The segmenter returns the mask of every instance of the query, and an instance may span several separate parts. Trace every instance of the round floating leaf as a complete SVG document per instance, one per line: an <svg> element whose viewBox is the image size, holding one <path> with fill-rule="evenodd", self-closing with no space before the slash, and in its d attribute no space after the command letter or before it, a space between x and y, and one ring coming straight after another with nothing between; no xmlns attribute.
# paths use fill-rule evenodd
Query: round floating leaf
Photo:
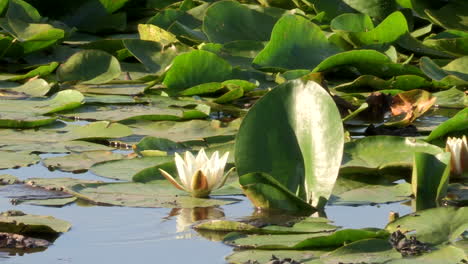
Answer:
<svg viewBox="0 0 468 264"><path fill-rule="evenodd" d="M105 83L119 77L121 72L119 61L111 55L103 51L97 50L84 50L74 54L63 64L57 69L57 78L61 81L80 81L89 84L96 84Z"/></svg>
<svg viewBox="0 0 468 264"><path fill-rule="evenodd" d="M294 224L293 226L289 227L273 225L269 225L265 227L260 228L247 223L238 222L234 221L220 220L214 220L203 222L194 226L194 229L199 230L206 230L215 231L251 233L262 234L283 234L306 233L327 232L334 231L337 227L329 224L326 220L324 222L322 218L307 218Z"/></svg>
<svg viewBox="0 0 468 264"><path fill-rule="evenodd" d="M342 1L352 8L362 13L378 19L383 19L392 12L397 10L397 5L395 1L381 0L344 0Z"/></svg>
<svg viewBox="0 0 468 264"><path fill-rule="evenodd" d="M192 120L183 122L169 121L152 122L140 121L128 124L132 129L135 134L152 136L158 138L165 138L177 142L183 142L193 140L201 140L212 137L221 136L231 136L236 134L240 125L240 118L226 124L217 120L213 120L209 121L205 120Z"/></svg>
<svg viewBox="0 0 468 264"><path fill-rule="evenodd" d="M344 149L344 155L342 164L341 173L364 173L369 172L373 173L376 171L394 167L411 168L414 154L416 152L423 152L435 155L444 152L441 148L413 138L408 138L392 136L373 136L346 143Z"/></svg>
<svg viewBox="0 0 468 264"><path fill-rule="evenodd" d="M81 106L84 97L80 92L72 90L65 90L59 92L49 99L43 100L0 100L0 126L7 127L32 127L41 126L52 123L57 118L42 116L42 115L75 108Z"/></svg>
<svg viewBox="0 0 468 264"><path fill-rule="evenodd" d="M220 1L207 8L203 23L203 30L206 34L211 42L220 43L225 43L238 40L248 40L267 41L269 37L277 18L263 12L252 9L247 6L234 1Z"/></svg>
<svg viewBox="0 0 468 264"><path fill-rule="evenodd" d="M453 207L442 207L438 208L428 209L402 217L395 221L387 225L386 229L390 232L394 232L399 229L401 232L414 231L416 238L422 242L435 245L456 240L468 227L468 207L463 207L459 208Z"/></svg>
<svg viewBox="0 0 468 264"><path fill-rule="evenodd" d="M184 208L207 207L223 205L238 202L234 199L208 199L194 198L186 195L186 193L177 189L167 180L160 181L146 184L136 183L113 183L91 184L79 184L72 187L72 190L76 193L78 197L98 204L107 205L138 207L149 207L154 208L158 207L173 208Z"/></svg>
<svg viewBox="0 0 468 264"><path fill-rule="evenodd" d="M33 215L25 214L20 211L8 211L0 214L0 232L4 232L22 234L43 234L41 235L50 234L63 233L68 231L71 227L70 223L66 221L54 218L55 217L49 216Z"/></svg>
<svg viewBox="0 0 468 264"><path fill-rule="evenodd" d="M95 139L118 138L128 136L132 134L132 130L128 127L124 125L117 123L112 123L104 121L99 122L94 122L83 126L79 126L71 129L65 136L66 138L71 140L86 139Z"/></svg>
<svg viewBox="0 0 468 264"><path fill-rule="evenodd" d="M384 185L369 185L362 187L354 189L337 194L330 199L330 203L334 205L366 205L370 204L372 205L382 203L388 203L406 200L410 199L412 193L411 189L411 185L407 183L400 183L402 184Z"/></svg>
<svg viewBox="0 0 468 264"><path fill-rule="evenodd" d="M220 82L229 79L232 73L232 67L227 62L216 55L210 52L199 50L179 55L174 59L170 68L167 72L163 82L170 90L177 92L203 83L212 82Z"/></svg>
<svg viewBox="0 0 468 264"><path fill-rule="evenodd" d="M276 250L272 251L268 250L244 250L240 251L234 251L234 253L226 257L226 262L238 264L247 263L251 262L256 263L255 260L259 263L267 263L272 260L272 255L280 259L290 258L300 263L304 263L313 259L320 257L320 255L324 254L324 251L318 251L302 250L298 251L292 250Z"/></svg>
<svg viewBox="0 0 468 264"><path fill-rule="evenodd" d="M85 152L77 154L71 154L66 156L60 157L53 157L47 158L43 160L43 164L50 169L58 169L62 171L77 172L83 172L89 169L93 164L105 161L112 160L116 160L124 158L124 156L120 154L115 153L108 151L93 151L91 152Z"/></svg>
<svg viewBox="0 0 468 264"><path fill-rule="evenodd" d="M296 69L311 69L315 67L326 58L338 52L339 49L328 41L325 35L317 25L302 17L294 15L285 15L276 23L273 29L270 41L267 45L255 58L253 62L254 66L265 69L276 69L282 71Z"/></svg>
<svg viewBox="0 0 468 264"><path fill-rule="evenodd" d="M40 161L40 157L39 156L35 154L31 154L23 152L12 152L0 151L0 169L15 168L32 165L33 164L35 164Z"/></svg>
<svg viewBox="0 0 468 264"><path fill-rule="evenodd" d="M116 160L103 162L95 164L91 167L91 171L95 174L104 177L129 181L131 181L133 176L141 170L171 161L174 159L172 156L161 156L159 157L147 157L130 159Z"/></svg>
<svg viewBox="0 0 468 264"><path fill-rule="evenodd" d="M383 263L391 259L397 258L401 258L401 254L392 248L391 244L387 240L379 239L364 239L343 246L331 252L322 258L323 263L325 264L365 262L376 263Z"/></svg>
<svg viewBox="0 0 468 264"><path fill-rule="evenodd" d="M338 173L344 140L342 122L334 101L321 86L314 82L304 82L300 80L287 82L277 87L260 99L250 110L241 125L236 140L236 165L239 175L254 172L264 172L270 175L291 192L314 206L322 207L330 195Z"/></svg>

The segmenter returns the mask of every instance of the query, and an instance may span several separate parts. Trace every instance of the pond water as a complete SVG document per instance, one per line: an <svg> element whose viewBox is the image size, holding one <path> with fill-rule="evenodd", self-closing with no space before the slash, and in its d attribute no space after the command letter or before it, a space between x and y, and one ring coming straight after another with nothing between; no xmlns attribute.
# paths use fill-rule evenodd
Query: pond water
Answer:
<svg viewBox="0 0 468 264"><path fill-rule="evenodd" d="M24 204L12 205L8 196L13 194L18 195L23 187L16 185L0 187L0 205L1 211L10 210L20 210L32 214L49 215L69 221L73 226L69 232L62 234L46 251L20 255L16 255L5 252L0 252L0 263L7 263L148 263L225 263L224 257L232 253L232 248L220 242L209 241L190 228L194 221L209 218L237 220L251 215L255 212L247 198L241 198L241 202L216 208L181 209L108 207L77 203L60 208L28 205ZM398 203L384 205L352 207L348 206L330 206L326 208L327 217L340 226L352 228L373 227L383 228L388 221L388 215L391 210L403 215L411 212L411 207ZM89 172L80 174L74 174L57 171L52 172L40 164L24 168L7 170L2 170L1 174L11 174L23 179L31 177L73 177L83 179L109 181L109 179L98 177Z"/></svg>

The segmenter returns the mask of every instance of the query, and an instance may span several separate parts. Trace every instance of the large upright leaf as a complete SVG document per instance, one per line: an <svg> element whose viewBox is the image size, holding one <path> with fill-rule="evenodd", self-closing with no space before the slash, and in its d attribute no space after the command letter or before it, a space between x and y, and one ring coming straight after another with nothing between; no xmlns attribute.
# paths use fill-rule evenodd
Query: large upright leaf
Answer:
<svg viewBox="0 0 468 264"><path fill-rule="evenodd" d="M266 41L269 39L271 31L277 19L265 13L259 12L237 2L233 1L220 1L210 6L207 10L204 18L203 29L211 42L221 43L225 43L237 40L251 40Z"/></svg>
<svg viewBox="0 0 468 264"><path fill-rule="evenodd" d="M237 137L235 155L238 174L242 175L251 172L264 172L269 174L290 191L314 206L323 207L330 195L336 179L342 154L343 144L343 129L339 113L334 102L322 87L316 83L298 80L285 83L277 87L257 102L248 113L240 127Z"/></svg>
<svg viewBox="0 0 468 264"><path fill-rule="evenodd" d="M83 83L94 84L104 83L120 76L121 71L119 62L115 57L103 51L97 50L85 50L76 53L72 56L63 64L57 69L57 76L60 81L82 81Z"/></svg>
<svg viewBox="0 0 468 264"><path fill-rule="evenodd" d="M446 195L447 191L450 172L450 153L445 152L438 155L433 155L426 153L417 152L414 156L414 161L412 179L412 184L413 194L415 195L416 207L417 211L425 209L437 207L442 198Z"/></svg>
<svg viewBox="0 0 468 264"><path fill-rule="evenodd" d="M282 71L296 69L312 69L325 59L330 56L340 51L337 47L329 43L325 35L317 25L302 17L294 15L285 15L275 25L273 29L270 41L265 48L257 56L252 63L256 66L265 69L272 69Z"/></svg>
<svg viewBox="0 0 468 264"><path fill-rule="evenodd" d="M227 62L216 55L210 52L199 50L179 55L173 60L172 65L166 74L163 83L172 91L178 92L196 85L209 82L220 82L229 79L232 73L232 67Z"/></svg>

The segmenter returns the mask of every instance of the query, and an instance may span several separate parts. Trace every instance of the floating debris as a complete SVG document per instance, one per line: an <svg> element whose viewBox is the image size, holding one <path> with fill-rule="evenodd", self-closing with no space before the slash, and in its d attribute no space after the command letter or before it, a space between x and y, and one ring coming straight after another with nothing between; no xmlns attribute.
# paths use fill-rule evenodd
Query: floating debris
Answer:
<svg viewBox="0 0 468 264"><path fill-rule="evenodd" d="M410 256L415 256L420 255L423 253L431 251L428 245L424 243L417 240L415 236L412 236L408 239L405 234L398 230L391 234L389 241L391 243L392 247L402 254L403 257Z"/></svg>

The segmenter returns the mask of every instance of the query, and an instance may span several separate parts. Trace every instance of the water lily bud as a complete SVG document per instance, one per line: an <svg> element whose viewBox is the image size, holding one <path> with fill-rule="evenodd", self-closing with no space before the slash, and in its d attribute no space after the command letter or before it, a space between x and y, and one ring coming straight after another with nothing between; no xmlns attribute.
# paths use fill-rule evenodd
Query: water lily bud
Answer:
<svg viewBox="0 0 468 264"><path fill-rule="evenodd" d="M207 156L203 148L202 148L195 158L188 150L185 154L185 160L179 154L175 153L175 162L179 177L181 183L177 182L170 174L163 170L159 169L162 175L168 180L177 188L190 193L194 197L207 197L211 192L211 191L219 188L223 186L231 169L228 173L224 174L224 168L228 158L229 152L226 152L220 159L218 151L215 151L212 155L210 159Z"/></svg>
<svg viewBox="0 0 468 264"><path fill-rule="evenodd" d="M468 172L468 149L466 135L461 138L448 138L446 144L446 151L449 151L451 154L451 171L452 175L463 176L463 174Z"/></svg>

